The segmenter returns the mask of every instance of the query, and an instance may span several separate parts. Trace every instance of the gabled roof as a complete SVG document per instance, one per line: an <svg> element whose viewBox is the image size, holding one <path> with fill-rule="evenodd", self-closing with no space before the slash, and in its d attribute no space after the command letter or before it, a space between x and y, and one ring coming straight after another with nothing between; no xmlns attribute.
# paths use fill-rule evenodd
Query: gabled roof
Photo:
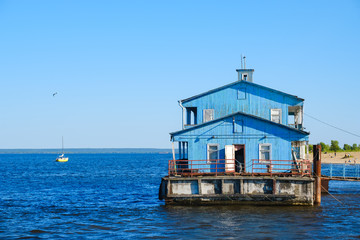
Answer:
<svg viewBox="0 0 360 240"><path fill-rule="evenodd" d="M222 120L224 119L238 115L243 115L243 116L255 119L271 124L290 130L304 135L309 135L310 133L305 131L299 130L295 128L285 125L278 123L256 116L244 113L245 112L238 112L234 113L215 119L214 120L199 124L195 126L189 128L174 132L170 133L171 136L179 134L196 129Z"/></svg>
<svg viewBox="0 0 360 240"><path fill-rule="evenodd" d="M289 97L294 98L300 101L304 101L304 99L297 97L297 96L282 92L274 89L250 82L241 80L216 88L211 90L185 99L179 101L184 102L185 102L201 97L221 90L240 83L243 84L245 84L257 87L263 88L270 91L278 93L282 95L285 95Z"/></svg>

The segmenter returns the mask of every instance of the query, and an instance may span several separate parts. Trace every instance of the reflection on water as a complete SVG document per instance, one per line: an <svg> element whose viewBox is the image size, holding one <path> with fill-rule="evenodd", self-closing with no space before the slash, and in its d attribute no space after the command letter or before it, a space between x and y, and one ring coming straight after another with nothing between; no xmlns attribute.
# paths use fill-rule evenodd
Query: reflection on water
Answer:
<svg viewBox="0 0 360 240"><path fill-rule="evenodd" d="M0 238L66 238L119 239L142 238L157 239L161 238L178 239L237 239L241 238L254 239L281 239L360 238L359 220L360 183L348 182L330 182L330 191L340 202L329 195L323 196L321 206L307 207L297 206L293 207L239 206L217 206L195 207L166 206L156 198L161 177L166 175L166 164L171 155L157 154L78 154L70 155L70 161L66 163L55 163L56 155L0 155L0 162Z"/></svg>

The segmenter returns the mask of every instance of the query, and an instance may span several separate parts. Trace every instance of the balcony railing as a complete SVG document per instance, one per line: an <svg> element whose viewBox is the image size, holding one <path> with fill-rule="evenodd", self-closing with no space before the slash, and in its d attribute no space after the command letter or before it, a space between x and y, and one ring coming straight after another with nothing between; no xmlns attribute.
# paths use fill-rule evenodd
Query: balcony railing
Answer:
<svg viewBox="0 0 360 240"><path fill-rule="evenodd" d="M184 159L180 160L169 160L168 171L169 176L186 176L209 175L254 175L267 175L274 176L272 175L291 176L311 176L311 162L308 160L299 160L295 162L292 160L262 160L256 159L252 160L252 165L246 167L248 172L245 171L243 164L234 159L201 160L191 160Z"/></svg>
<svg viewBox="0 0 360 240"><path fill-rule="evenodd" d="M270 160L252 159L252 176L259 175L268 175L272 176L273 175L296 176L311 176L312 173L311 168L312 164L311 164L310 160L296 160L298 161L290 160Z"/></svg>
<svg viewBox="0 0 360 240"><path fill-rule="evenodd" d="M233 159L227 159L205 160L190 160L184 159L182 160L169 160L169 165L168 172L169 176L179 175L182 176L206 175L215 175L236 174L240 174L243 170L243 165L238 162L237 160Z"/></svg>

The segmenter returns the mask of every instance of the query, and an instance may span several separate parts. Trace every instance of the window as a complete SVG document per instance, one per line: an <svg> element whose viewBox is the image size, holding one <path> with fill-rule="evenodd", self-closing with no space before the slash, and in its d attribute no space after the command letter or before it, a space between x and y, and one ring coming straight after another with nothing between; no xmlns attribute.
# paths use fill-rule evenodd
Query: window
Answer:
<svg viewBox="0 0 360 240"><path fill-rule="evenodd" d="M207 147L207 162L209 163L212 161L210 160L215 160L219 159L219 144L208 144Z"/></svg>
<svg viewBox="0 0 360 240"><path fill-rule="evenodd" d="M244 77L241 79L246 81L248 76L247 74L246 74L241 75Z"/></svg>
<svg viewBox="0 0 360 240"><path fill-rule="evenodd" d="M259 144L259 159L262 160L271 160L271 144Z"/></svg>
<svg viewBox="0 0 360 240"><path fill-rule="evenodd" d="M246 99L246 88L240 88L238 91L238 96L237 94L238 100L242 100Z"/></svg>
<svg viewBox="0 0 360 240"><path fill-rule="evenodd" d="M271 121L278 123L282 124L280 123L282 123L281 120L281 109L271 109Z"/></svg>
<svg viewBox="0 0 360 240"><path fill-rule="evenodd" d="M187 107L186 109L187 117L186 121L186 125L196 125L197 123L197 108L195 107Z"/></svg>
<svg viewBox="0 0 360 240"><path fill-rule="evenodd" d="M214 118L214 109L204 109L203 112L203 122L207 122L213 120Z"/></svg>
<svg viewBox="0 0 360 240"><path fill-rule="evenodd" d="M288 125L301 130L302 128L302 113L302 106L289 106L288 109Z"/></svg>

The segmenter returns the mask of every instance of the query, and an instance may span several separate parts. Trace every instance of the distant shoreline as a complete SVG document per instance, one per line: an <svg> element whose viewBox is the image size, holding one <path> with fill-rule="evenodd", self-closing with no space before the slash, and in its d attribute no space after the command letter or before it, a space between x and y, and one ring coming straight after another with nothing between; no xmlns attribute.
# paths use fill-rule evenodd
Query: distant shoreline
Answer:
<svg viewBox="0 0 360 240"><path fill-rule="evenodd" d="M90 153L94 154L99 153L148 153L169 154L172 153L172 149L167 149L147 148L68 148L70 149L65 149L65 153L67 154L86 153ZM63 149L0 149L0 154L57 154L63 151L61 150ZM177 153L177 148L176 151Z"/></svg>
<svg viewBox="0 0 360 240"><path fill-rule="evenodd" d="M321 153L322 163L331 163L342 164L347 163L356 164L360 164L360 152L356 151L358 152L347 151L349 152L342 151L342 152L333 153L335 152ZM310 160L312 160L312 153L310 153Z"/></svg>

